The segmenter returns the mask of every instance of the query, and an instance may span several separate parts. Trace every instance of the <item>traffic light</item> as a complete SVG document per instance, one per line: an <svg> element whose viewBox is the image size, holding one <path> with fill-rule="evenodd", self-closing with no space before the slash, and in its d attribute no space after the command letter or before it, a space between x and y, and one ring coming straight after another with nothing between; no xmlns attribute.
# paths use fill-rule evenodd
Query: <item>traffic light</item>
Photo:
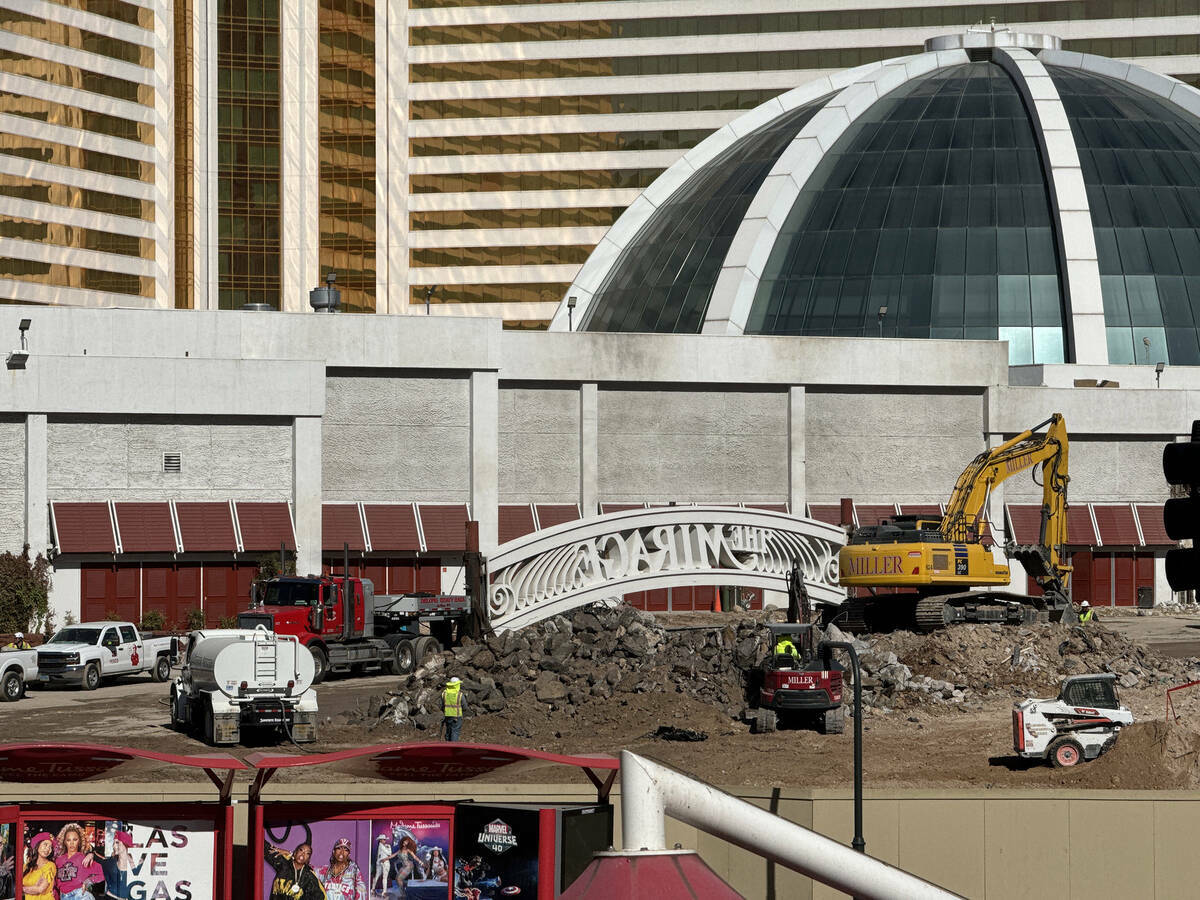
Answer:
<svg viewBox="0 0 1200 900"><path fill-rule="evenodd" d="M1167 535L1174 540L1200 539L1200 419L1192 422L1191 439L1190 443L1169 443L1163 449L1163 472L1168 484L1187 486L1188 496L1168 499L1164 506L1163 519ZM1191 549L1172 549L1167 552L1165 560L1166 577L1173 591L1200 590L1200 548Z"/></svg>

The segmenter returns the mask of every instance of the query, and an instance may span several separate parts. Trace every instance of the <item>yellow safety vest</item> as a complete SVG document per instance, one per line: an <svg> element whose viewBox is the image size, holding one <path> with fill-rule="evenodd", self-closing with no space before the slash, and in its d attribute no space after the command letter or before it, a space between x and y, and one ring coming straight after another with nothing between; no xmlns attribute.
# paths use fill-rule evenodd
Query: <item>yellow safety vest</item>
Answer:
<svg viewBox="0 0 1200 900"><path fill-rule="evenodd" d="M453 684L446 687L443 693L444 716L448 718L451 717L462 717L461 684Z"/></svg>
<svg viewBox="0 0 1200 900"><path fill-rule="evenodd" d="M1094 611L1090 608L1082 613L1079 619L1080 623L1086 623L1092 621L1094 617Z"/></svg>
<svg viewBox="0 0 1200 900"><path fill-rule="evenodd" d="M798 655L795 645L787 638L782 638L776 645L774 649L774 654Z"/></svg>

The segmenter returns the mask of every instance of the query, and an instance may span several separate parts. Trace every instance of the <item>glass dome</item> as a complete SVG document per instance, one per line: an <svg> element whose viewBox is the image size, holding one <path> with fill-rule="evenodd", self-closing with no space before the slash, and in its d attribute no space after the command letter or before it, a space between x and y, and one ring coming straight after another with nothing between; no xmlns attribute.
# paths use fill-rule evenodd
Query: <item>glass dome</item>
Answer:
<svg viewBox="0 0 1200 900"><path fill-rule="evenodd" d="M797 108L734 143L705 166L651 216L624 251L600 287L581 325L581 330L698 333L727 250L753 198L779 156L828 99L828 95Z"/></svg>
<svg viewBox="0 0 1200 900"><path fill-rule="evenodd" d="M1090 72L1049 65L1047 69L1057 87L1076 142L1090 207L1100 269L1109 362L1200 365L1197 326L1200 316L1200 240L1195 229L1200 228L1200 119L1183 109L1126 82Z"/></svg>
<svg viewBox="0 0 1200 900"><path fill-rule="evenodd" d="M909 81L874 104L830 149L805 185L772 250L750 312L746 333L1008 340L1011 364L1063 362L1064 356L1064 308L1048 192L1029 116L1011 79L997 64L973 62L939 70Z"/></svg>

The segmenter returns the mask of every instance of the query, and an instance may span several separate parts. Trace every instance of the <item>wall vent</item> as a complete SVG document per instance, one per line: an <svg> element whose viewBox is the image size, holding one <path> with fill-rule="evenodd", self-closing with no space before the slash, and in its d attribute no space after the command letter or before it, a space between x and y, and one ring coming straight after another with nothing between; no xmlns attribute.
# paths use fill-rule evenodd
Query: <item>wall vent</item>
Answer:
<svg viewBox="0 0 1200 900"><path fill-rule="evenodd" d="M164 452L162 455L162 471L165 473L181 473L182 469L182 460L180 452Z"/></svg>

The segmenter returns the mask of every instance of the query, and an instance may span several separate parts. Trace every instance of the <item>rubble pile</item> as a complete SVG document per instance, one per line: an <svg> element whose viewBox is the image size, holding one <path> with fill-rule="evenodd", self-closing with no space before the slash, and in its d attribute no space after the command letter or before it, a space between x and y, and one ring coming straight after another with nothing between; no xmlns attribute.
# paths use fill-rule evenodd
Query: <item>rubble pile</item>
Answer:
<svg viewBox="0 0 1200 900"><path fill-rule="evenodd" d="M383 715L396 724L411 724L423 729L435 729L442 721L441 692L447 677L462 678L469 714L502 713L516 703L532 698L559 713L573 717L584 705L630 694L652 693L681 694L712 705L734 719L746 706L744 670L758 665L767 652L768 633L753 619L698 628L668 630L651 615L624 604L613 607L595 604L518 631L505 632L449 650L427 661L412 675L405 677L383 705Z"/></svg>
<svg viewBox="0 0 1200 900"><path fill-rule="evenodd" d="M932 703L970 703L976 698L999 692L1020 696L1055 696L1064 676L1105 671L1116 674L1121 688L1133 688L1171 684L1200 678L1197 661L1162 656L1097 623L1087 625L1045 624L1018 627L974 624L954 626L931 634L900 632L869 636L856 642L863 670L864 705L885 709Z"/></svg>

